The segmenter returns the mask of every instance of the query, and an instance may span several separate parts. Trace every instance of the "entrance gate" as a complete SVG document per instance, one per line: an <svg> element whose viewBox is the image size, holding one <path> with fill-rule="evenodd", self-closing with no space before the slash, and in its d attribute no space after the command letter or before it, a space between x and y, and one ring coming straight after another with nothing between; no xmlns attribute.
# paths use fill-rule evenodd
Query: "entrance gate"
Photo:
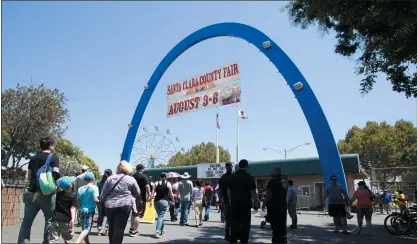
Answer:
<svg viewBox="0 0 417 244"><path fill-rule="evenodd" d="M211 38L225 36L236 37L247 41L259 49L275 66L287 82L290 88L294 94L307 120L315 142L320 160L325 184L330 185L330 175L335 175L338 179L338 183L342 185L348 193L348 190L343 167L339 152L330 127L322 109L314 93L301 73L292 61L275 42L262 32L257 29L250 26L238 23L220 23L205 27L189 35L176 45L163 59L157 67L146 85L142 95L137 106L128 130L121 157L122 160L129 161L135 138L144 113L151 97L161 77L171 64L185 51L198 43Z"/></svg>

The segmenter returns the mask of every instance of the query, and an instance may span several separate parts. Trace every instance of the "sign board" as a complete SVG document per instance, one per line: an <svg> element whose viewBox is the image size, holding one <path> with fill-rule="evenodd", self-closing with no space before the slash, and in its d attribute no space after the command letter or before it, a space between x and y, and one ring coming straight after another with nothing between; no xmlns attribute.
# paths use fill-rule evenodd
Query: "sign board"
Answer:
<svg viewBox="0 0 417 244"><path fill-rule="evenodd" d="M212 163L210 164L198 164L197 167L197 178L200 179L218 178L222 178L220 177L227 172L226 171L225 163Z"/></svg>
<svg viewBox="0 0 417 244"><path fill-rule="evenodd" d="M240 79L240 74L239 70L238 63L233 63L200 75L181 81L172 83L168 85L167 90L167 100L178 99L183 99L188 96L193 96L200 93L216 88L227 83L233 82Z"/></svg>
<svg viewBox="0 0 417 244"><path fill-rule="evenodd" d="M167 118L187 113L201 110L207 108L217 107L240 102L241 88L240 84L238 83L204 92L185 99L173 102L169 102L168 105Z"/></svg>

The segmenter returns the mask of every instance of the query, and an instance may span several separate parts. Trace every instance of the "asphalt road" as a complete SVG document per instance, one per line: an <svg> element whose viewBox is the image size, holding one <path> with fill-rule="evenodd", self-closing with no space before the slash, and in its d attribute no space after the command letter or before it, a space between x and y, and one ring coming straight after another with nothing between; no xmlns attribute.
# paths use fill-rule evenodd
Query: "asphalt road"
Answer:
<svg viewBox="0 0 417 244"><path fill-rule="evenodd" d="M288 230L288 237L289 243L318 243L325 244L344 243L348 244L360 243L369 244L373 243L384 244L390 244L400 242L403 244L417 244L417 239L392 236L385 229L383 225L385 215L373 214L373 230L374 236L365 234L359 235L352 234L346 235L332 233L332 219L327 216L318 216L317 212L301 211L299 217L299 228L296 230ZM127 235L130 222L126 229L126 233L123 243L227 243L223 240L224 234L224 225L220 221L220 214L212 209L210 220L200 227L188 226L181 227L178 223L169 222L169 214L167 213L165 220L165 226L167 233L159 239L154 239L155 228L155 224L148 224L142 223L139 229L141 236L132 238ZM272 231L269 224L263 229L259 226L263 219L259 213L252 215L252 222L250 243L271 243L271 239ZM43 214L39 213L32 227L31 238L31 243L41 243L44 223ZM12 227L6 227L2 228L2 243L16 243L20 224ZM90 238L91 243L108 243L108 236L97 236L96 228L93 228ZM356 222L356 218L352 218L349 222L349 229L354 229ZM189 224L195 224L193 211L190 217ZM80 229L76 227L76 238L79 233Z"/></svg>

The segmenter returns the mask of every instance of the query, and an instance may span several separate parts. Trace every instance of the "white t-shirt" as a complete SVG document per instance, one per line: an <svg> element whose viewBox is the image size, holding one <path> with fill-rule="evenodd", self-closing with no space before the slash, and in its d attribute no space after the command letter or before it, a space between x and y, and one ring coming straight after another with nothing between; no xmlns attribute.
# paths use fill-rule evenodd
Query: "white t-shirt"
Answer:
<svg viewBox="0 0 417 244"><path fill-rule="evenodd" d="M198 188L199 187L194 187L191 195L191 198L195 200L201 200L203 197L203 192L204 192L202 187Z"/></svg>

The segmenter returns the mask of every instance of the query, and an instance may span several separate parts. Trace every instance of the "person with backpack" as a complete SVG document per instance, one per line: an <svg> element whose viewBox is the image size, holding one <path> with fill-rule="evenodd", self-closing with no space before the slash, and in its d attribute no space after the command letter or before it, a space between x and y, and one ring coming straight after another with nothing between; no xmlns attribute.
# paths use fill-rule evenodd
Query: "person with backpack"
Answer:
<svg viewBox="0 0 417 244"><path fill-rule="evenodd" d="M99 190L97 186L93 184L95 180L95 175L91 172L87 172L84 176L84 180L86 184L78 189L77 196L78 201L79 199L79 211L81 223L81 228L82 230L76 242L74 243L80 243L84 240L85 244L90 244L88 235L91 230L95 213L96 205L100 203L99 196Z"/></svg>
<svg viewBox="0 0 417 244"><path fill-rule="evenodd" d="M48 243L48 237L51 226L52 219L55 208L56 192L56 180L60 179L59 170L59 158L53 154L56 144L54 139L48 137L40 140L40 151L30 159L28 166L28 177L29 187L25 192L23 196L23 202L25 205L24 213L25 213L20 229L18 239L18 244L30 242L31 228L34 220L40 210L43 212L45 220L43 243Z"/></svg>
<svg viewBox="0 0 417 244"><path fill-rule="evenodd" d="M212 187L211 187L209 182L206 182L206 184L203 190L203 201L205 209L204 221L208 221L209 220L210 210L213 199L213 194L214 192Z"/></svg>

